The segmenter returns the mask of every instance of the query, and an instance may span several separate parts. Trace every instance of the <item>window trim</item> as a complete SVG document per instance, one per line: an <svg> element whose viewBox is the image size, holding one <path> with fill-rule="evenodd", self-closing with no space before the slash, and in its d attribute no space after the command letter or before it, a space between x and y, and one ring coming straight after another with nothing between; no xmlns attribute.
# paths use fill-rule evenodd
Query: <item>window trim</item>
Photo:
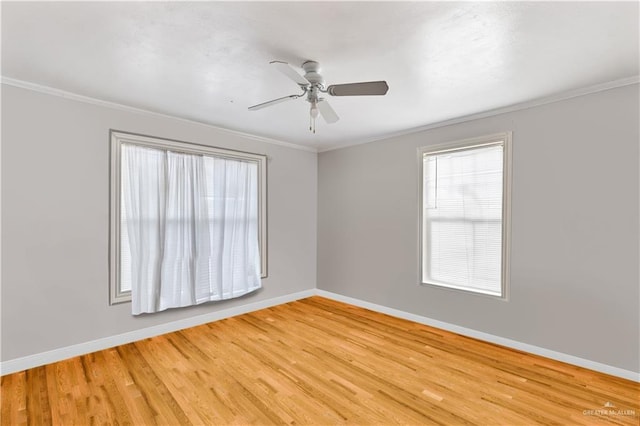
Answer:
<svg viewBox="0 0 640 426"><path fill-rule="evenodd" d="M261 278L268 278L267 209L267 162L268 158L266 155L175 140L121 131L110 129L109 137L110 141L110 191L109 246L109 304L112 305L131 301L131 291L122 292L119 284L120 270L120 207L121 147L123 143L159 149L164 149L193 154L198 154L230 159L254 162L258 165L258 210L259 218L258 223L259 247L261 262Z"/></svg>
<svg viewBox="0 0 640 426"><path fill-rule="evenodd" d="M509 301L510 263L511 241L511 198L512 176L512 131L498 133L466 139L418 147L418 199L419 219L418 247L419 251L418 274L420 286L443 289L491 298L505 301ZM425 253L424 246L425 242L424 233L423 189L424 175L423 158L425 154L437 154L454 151L459 151L476 148L492 146L493 145L503 145L503 182L502 217L502 260L501 283L501 295L494 295L471 289L424 281L424 257Z"/></svg>

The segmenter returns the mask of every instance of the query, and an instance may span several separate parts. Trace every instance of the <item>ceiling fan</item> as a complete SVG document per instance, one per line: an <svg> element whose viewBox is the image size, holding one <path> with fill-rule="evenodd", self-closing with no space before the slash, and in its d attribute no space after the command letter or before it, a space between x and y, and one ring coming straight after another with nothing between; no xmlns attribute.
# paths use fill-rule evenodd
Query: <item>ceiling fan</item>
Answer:
<svg viewBox="0 0 640 426"><path fill-rule="evenodd" d="M251 112L257 110L290 100L306 96L306 101L310 103L310 131L315 132L315 120L320 114L328 124L334 123L339 120L338 115L324 98L320 97L323 92L333 96L354 96L385 95L389 89L386 81L376 81L331 85L325 87L323 78L320 74L320 65L317 61L308 61L302 63L302 68L305 72L304 77L287 63L280 61L274 61L270 62L276 69L298 84L303 93L286 96L252 106L248 108Z"/></svg>

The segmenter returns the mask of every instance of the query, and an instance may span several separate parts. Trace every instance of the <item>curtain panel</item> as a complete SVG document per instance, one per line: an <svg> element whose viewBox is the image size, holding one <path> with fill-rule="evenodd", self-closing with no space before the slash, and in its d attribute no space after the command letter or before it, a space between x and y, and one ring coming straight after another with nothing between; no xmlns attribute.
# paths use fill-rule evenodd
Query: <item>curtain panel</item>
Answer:
<svg viewBox="0 0 640 426"><path fill-rule="evenodd" d="M258 227L258 204L257 165L251 162L170 151L123 143L121 154L121 280L131 286L132 313L136 315L242 296L261 287Z"/></svg>

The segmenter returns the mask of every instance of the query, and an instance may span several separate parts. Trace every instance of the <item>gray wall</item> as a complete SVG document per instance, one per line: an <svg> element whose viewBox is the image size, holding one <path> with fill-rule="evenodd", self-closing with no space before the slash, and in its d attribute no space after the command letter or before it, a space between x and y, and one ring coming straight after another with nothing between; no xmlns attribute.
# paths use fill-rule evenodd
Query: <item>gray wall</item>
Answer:
<svg viewBox="0 0 640 426"><path fill-rule="evenodd" d="M639 125L638 84L514 112L319 154L318 288L336 293L636 372L640 371L639 342ZM489 134L513 130L512 242L510 298L509 302L438 288L418 285L418 176L417 147Z"/></svg>
<svg viewBox="0 0 640 426"><path fill-rule="evenodd" d="M639 371L639 154L638 85L629 86L530 109L320 154L302 151L235 136L205 126L87 104L2 85L2 362L37 353L316 287L316 223L318 230L317 282L318 288L629 370ZM133 318L128 304L108 306L108 128L269 154L269 276L260 292L241 299ZM512 264L510 301L505 302L468 294L418 285L418 188L416 147L504 131L513 130Z"/></svg>
<svg viewBox="0 0 640 426"><path fill-rule="evenodd" d="M316 268L317 154L227 134L208 127L182 121L101 107L4 85L2 89L2 357L4 361L231 307L315 288ZM129 304L108 306L108 278L109 128L266 154L270 157L268 165L268 209L269 277L263 281L264 288L244 298L132 318Z"/></svg>

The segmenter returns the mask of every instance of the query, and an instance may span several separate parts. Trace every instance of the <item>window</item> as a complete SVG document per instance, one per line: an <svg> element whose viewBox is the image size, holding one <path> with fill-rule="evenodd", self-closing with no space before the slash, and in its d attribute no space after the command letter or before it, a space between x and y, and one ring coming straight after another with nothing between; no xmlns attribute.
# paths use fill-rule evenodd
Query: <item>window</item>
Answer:
<svg viewBox="0 0 640 426"><path fill-rule="evenodd" d="M511 134L505 133L468 140L420 148L419 152L421 164L421 283L506 298L508 273L509 233L510 154Z"/></svg>
<svg viewBox="0 0 640 426"><path fill-rule="evenodd" d="M134 279L138 287L143 287L152 281L179 282L189 281L194 288L169 287L170 295L160 294L149 311L142 307L138 313L149 312L238 296L247 292L236 283L251 275L254 289L267 274L266 179L266 156L120 132L111 131L110 221L110 304L131 301Z"/></svg>

